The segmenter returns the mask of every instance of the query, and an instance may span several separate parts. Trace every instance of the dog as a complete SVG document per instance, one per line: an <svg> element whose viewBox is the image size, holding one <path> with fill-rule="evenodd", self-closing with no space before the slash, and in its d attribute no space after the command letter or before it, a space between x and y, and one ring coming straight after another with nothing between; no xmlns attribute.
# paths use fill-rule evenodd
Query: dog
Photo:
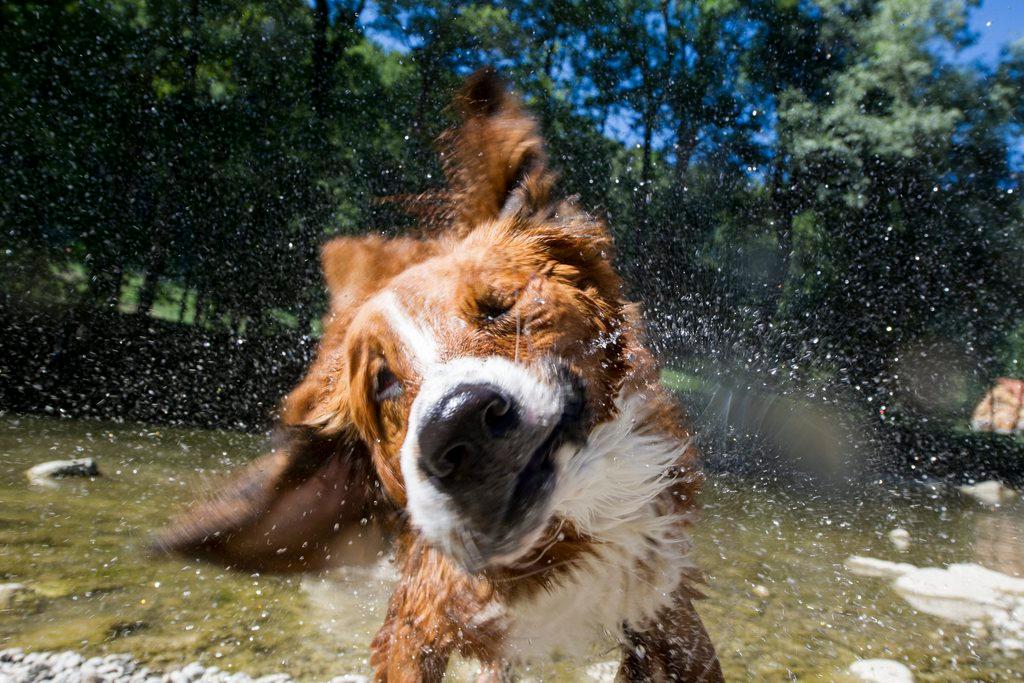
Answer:
<svg viewBox="0 0 1024 683"><path fill-rule="evenodd" d="M719 681L723 678L714 648L694 607L701 578L690 558L690 537L702 476L685 417L659 381L658 363L644 346L639 308L628 302L611 260L612 240L605 222L582 210L575 198L559 198L538 125L493 69L485 68L470 76L454 100L462 123L441 138L448 187L440 211L445 228L422 237L332 239L322 249L322 265L331 301L317 355L303 380L283 401L276 444L212 499L186 512L157 537L160 548L188 556L209 558L243 570L304 572L372 553L376 528L390 535L400 577L372 648L371 664L377 681L440 681L453 653L479 660L482 680L501 680L517 665L554 654L585 656L595 642L612 641L623 650L619 680Z"/></svg>

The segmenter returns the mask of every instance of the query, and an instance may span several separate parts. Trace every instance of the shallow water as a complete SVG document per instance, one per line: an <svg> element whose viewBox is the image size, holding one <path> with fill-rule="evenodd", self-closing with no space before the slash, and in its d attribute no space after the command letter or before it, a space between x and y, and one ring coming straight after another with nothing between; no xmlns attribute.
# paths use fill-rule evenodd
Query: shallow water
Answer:
<svg viewBox="0 0 1024 683"><path fill-rule="evenodd" d="M249 673L286 672L301 680L323 680L336 673L367 672L368 643L381 617L389 580L387 567L340 571L322 577L280 578L226 572L214 566L146 557L146 535L176 508L198 497L215 477L259 453L261 438L231 433L9 416L0 416L0 582L23 582L37 593L31 601L0 612L0 648L74 649L87 653L128 652L155 668L194 661ZM699 605L729 679L834 679L854 659L882 657L900 660L913 669L917 680L1017 680L1024 676L1024 656L1003 653L983 638L969 635L964 627L916 612L882 580L851 576L842 563L852 553L934 567L967 560L1017 576L1024 575L1024 507L1019 503L991 510L956 495L917 487L866 486L854 493L789 494L725 477L713 481L704 496L705 513L696 535L698 561L708 574L707 599ZM95 456L104 475L94 480L64 480L55 489L30 486L23 471L39 461ZM563 662L529 672L537 680L586 680L583 671ZM910 531L912 548L900 554L885 537L897 525Z"/></svg>

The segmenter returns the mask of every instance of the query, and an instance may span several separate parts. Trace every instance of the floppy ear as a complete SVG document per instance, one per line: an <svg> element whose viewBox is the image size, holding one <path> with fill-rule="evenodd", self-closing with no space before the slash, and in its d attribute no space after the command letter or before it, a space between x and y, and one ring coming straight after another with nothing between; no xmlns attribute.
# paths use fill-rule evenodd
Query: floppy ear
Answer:
<svg viewBox="0 0 1024 683"><path fill-rule="evenodd" d="M537 122L525 112L518 98L512 94L493 68L485 67L471 75L455 98L455 106L461 118L461 126L442 136L443 161L451 190L455 224L462 234L480 223L523 210L538 209L547 204L555 175L549 170L547 157Z"/></svg>
<svg viewBox="0 0 1024 683"><path fill-rule="evenodd" d="M439 252L439 244L435 241L403 237L393 238L369 237L338 237L327 242L321 249L321 265L331 299L332 314L337 314L352 306L361 302L379 290L391 279L413 265L429 258Z"/></svg>
<svg viewBox="0 0 1024 683"><path fill-rule="evenodd" d="M379 524L368 524L374 514L386 509L373 504L378 493L370 462L358 443L320 437L298 431L286 435L282 443L269 454L254 461L224 487L214 498L194 506L157 535L156 548L165 552L214 560L233 568L249 571L293 572L318 569L340 563L364 563L373 561L382 547Z"/></svg>
<svg viewBox="0 0 1024 683"><path fill-rule="evenodd" d="M279 571L311 570L339 563L372 561L382 546L380 529L394 509L384 497L368 451L350 421L344 336L359 304L402 271L439 251L439 243L406 238L386 240L378 237L360 238L338 238L327 243L322 250L322 263L331 298L331 312L325 319L325 331L315 360L302 381L282 402L278 443L271 452L250 464L210 500L195 505L157 535L156 547L167 552L210 559L244 570Z"/></svg>

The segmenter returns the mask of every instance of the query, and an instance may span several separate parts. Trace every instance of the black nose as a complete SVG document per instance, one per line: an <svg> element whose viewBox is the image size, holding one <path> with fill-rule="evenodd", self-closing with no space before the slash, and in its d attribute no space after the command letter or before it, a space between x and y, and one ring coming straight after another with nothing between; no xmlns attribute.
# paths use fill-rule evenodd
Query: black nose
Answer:
<svg viewBox="0 0 1024 683"><path fill-rule="evenodd" d="M426 475L441 482L470 474L481 466L481 459L490 453L518 427L520 422L520 408L510 396L493 386L484 384L465 384L457 387L443 398L431 411L419 432L420 464Z"/></svg>

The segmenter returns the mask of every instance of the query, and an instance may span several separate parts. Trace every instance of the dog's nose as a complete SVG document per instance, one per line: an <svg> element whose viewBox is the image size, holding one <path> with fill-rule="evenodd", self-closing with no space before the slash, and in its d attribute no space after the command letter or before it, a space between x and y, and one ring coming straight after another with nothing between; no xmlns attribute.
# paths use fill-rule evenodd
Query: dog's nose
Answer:
<svg viewBox="0 0 1024 683"><path fill-rule="evenodd" d="M487 384L464 384L455 388L434 406L419 433L420 466L427 475L442 484L453 479L470 476L482 466L481 460L504 450L501 446L520 425L521 411L514 399L502 390Z"/></svg>

